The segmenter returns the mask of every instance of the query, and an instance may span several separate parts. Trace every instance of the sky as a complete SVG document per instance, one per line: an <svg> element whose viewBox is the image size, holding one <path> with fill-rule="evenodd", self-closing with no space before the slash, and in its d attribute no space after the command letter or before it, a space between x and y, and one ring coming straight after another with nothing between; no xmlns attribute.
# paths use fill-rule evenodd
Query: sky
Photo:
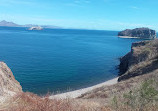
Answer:
<svg viewBox="0 0 158 111"><path fill-rule="evenodd" d="M53 25L65 28L90 29L103 30L120 30L133 28L140 27L148 27L154 29L158 31L158 0L0 0L0 20L12 21L18 24L30 24L49 25Z"/></svg>

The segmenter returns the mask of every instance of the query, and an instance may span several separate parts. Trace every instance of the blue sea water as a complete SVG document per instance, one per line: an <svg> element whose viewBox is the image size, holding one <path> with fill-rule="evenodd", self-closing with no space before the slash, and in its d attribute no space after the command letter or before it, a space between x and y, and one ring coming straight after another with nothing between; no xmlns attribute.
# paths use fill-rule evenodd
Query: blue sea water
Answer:
<svg viewBox="0 0 158 111"><path fill-rule="evenodd" d="M118 75L118 71L116 68L119 64L119 60L118 58L124 55L130 51L131 43L133 42L140 41L140 39L126 39L117 37L117 31L90 30L85 30L63 29L45 29L41 31L30 31L25 28L11 27L0 27L0 61L6 62L13 72L15 78L19 81L23 88L23 91L28 91L33 92L37 94L45 94L48 92L52 92L56 93L57 91L64 92L68 90L74 90L90 86L106 81L115 77Z"/></svg>

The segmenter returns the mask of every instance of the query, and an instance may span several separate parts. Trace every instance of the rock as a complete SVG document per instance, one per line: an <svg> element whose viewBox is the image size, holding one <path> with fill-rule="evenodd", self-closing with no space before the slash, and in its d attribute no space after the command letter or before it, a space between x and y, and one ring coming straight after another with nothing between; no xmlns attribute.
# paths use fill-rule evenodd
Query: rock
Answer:
<svg viewBox="0 0 158 111"><path fill-rule="evenodd" d="M120 81L133 77L141 75L146 74L155 70L158 69L158 41L157 39L155 40L145 41L134 43L132 45L131 51L123 57L120 59L120 63L119 68L120 72L119 76L120 76L118 80Z"/></svg>
<svg viewBox="0 0 158 111"><path fill-rule="evenodd" d="M20 84L16 79L15 81L15 77L14 77L12 72L8 66L3 62L0 62L0 102L5 101L3 100L7 99L15 94L19 92L22 92L22 88Z"/></svg>
<svg viewBox="0 0 158 111"><path fill-rule="evenodd" d="M39 26L35 27L32 27L28 29L30 30L43 30L43 28Z"/></svg>
<svg viewBox="0 0 158 111"><path fill-rule="evenodd" d="M156 31L148 28L138 28L131 30L132 29L127 29L118 33L118 36L123 37L135 37L139 38L152 39L156 38Z"/></svg>

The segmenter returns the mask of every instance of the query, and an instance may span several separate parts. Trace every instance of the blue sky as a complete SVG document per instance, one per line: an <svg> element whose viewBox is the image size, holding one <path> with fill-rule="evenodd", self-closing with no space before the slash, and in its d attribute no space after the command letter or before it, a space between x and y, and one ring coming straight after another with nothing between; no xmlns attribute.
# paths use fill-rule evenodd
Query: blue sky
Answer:
<svg viewBox="0 0 158 111"><path fill-rule="evenodd" d="M72 28L91 29L114 30L122 30L128 28L144 27L148 27L154 29L158 31L158 0L0 0L0 20L3 20L12 21L19 24L29 24L50 25L54 25L59 26L65 28Z"/></svg>

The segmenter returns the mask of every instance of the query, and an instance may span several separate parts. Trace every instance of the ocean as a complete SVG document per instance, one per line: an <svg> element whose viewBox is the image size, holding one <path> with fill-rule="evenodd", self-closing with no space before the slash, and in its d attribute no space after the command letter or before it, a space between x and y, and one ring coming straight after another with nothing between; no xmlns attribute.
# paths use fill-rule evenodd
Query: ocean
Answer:
<svg viewBox="0 0 158 111"><path fill-rule="evenodd" d="M24 91L29 91L41 95L49 93L57 93L69 91L88 87L114 78L118 76L118 71L117 67L119 64L119 58L121 57L130 51L132 41L133 42L139 41L142 39L132 39L118 38L117 35L118 31L91 30L64 29L46 29L39 31L31 31L26 28L14 27L0 27L0 61L4 61L11 69L15 77L20 83Z"/></svg>

